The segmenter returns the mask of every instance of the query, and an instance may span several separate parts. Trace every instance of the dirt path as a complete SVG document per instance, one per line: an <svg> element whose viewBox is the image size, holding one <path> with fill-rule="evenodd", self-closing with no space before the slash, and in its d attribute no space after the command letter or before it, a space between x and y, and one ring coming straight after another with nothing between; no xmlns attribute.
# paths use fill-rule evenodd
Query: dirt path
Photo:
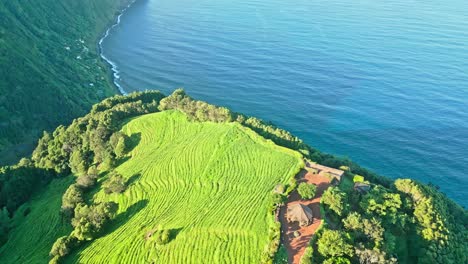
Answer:
<svg viewBox="0 0 468 264"><path fill-rule="evenodd" d="M299 264L302 256L310 240L320 225L322 218L320 212L320 201L323 191L329 187L330 183L330 179L322 175L314 174L303 169L297 176L297 183L306 182L310 184L315 184L317 187L317 194L314 199L304 201L300 200L300 197L296 190L291 193L287 200L287 204L281 207L280 212L279 219L281 223L281 239L286 248L288 255L288 263ZM307 206L312 209L314 218L313 222L310 226L300 227L297 222L289 223L286 218L287 205L299 203ZM300 232L300 236L294 238L294 232L296 231Z"/></svg>

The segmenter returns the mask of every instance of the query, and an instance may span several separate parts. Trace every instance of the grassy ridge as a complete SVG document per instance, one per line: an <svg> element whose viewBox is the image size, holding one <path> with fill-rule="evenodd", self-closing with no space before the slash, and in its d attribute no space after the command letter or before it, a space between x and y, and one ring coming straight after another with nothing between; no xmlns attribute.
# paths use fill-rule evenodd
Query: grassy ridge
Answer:
<svg viewBox="0 0 468 264"><path fill-rule="evenodd" d="M0 2L0 164L13 162L20 156L25 156L32 148L32 143L43 130L50 130L61 124L69 123L72 119L85 114L91 105L116 92L107 77L107 71L97 52L96 43L100 35L113 19L118 9L130 0L91 0L69 1L43 0L29 1L9 0Z"/></svg>

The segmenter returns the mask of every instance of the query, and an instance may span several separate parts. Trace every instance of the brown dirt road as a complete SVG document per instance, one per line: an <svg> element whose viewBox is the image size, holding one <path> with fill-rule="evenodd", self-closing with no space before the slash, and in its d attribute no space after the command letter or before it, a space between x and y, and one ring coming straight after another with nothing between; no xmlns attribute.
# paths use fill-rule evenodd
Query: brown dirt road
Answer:
<svg viewBox="0 0 468 264"><path fill-rule="evenodd" d="M320 201L323 191L327 189L330 185L330 179L324 176L303 170L297 175L297 183L306 182L310 184L315 184L317 187L317 195L311 200L301 200L299 195L295 189L288 198L286 205L281 207L280 212L279 219L281 223L281 236L282 242L285 246L288 254L288 263L299 264L302 256L310 240L320 225L322 220L322 217L320 213ZM299 203L307 206L312 209L314 219L312 224L301 228L298 223L289 223L286 219L286 210L288 204L294 204ZM294 232L296 231L300 232L300 236L294 238Z"/></svg>

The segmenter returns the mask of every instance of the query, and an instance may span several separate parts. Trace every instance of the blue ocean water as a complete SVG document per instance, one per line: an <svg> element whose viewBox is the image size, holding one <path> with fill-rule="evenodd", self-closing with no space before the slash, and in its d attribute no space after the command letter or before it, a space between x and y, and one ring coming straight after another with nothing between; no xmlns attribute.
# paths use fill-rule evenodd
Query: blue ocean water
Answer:
<svg viewBox="0 0 468 264"><path fill-rule="evenodd" d="M358 0L319 0L271 1L249 0L139 0L121 17L121 23L113 29L102 44L103 54L117 65L120 77L117 81L126 91L158 89L167 94L182 86L193 97L270 121L302 138L309 144L325 152L348 157L366 167L391 178L407 177L437 184L444 193L464 206L468 206L468 4L465 0Z"/></svg>

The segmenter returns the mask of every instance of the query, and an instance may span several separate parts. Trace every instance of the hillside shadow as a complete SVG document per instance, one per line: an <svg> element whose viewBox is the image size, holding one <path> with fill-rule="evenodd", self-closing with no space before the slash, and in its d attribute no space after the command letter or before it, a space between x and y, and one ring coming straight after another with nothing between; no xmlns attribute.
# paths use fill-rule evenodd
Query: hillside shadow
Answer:
<svg viewBox="0 0 468 264"><path fill-rule="evenodd" d="M141 173L138 173L134 175L129 178L128 179L126 183L127 187L131 186L132 185L138 180L141 178Z"/></svg>
<svg viewBox="0 0 468 264"><path fill-rule="evenodd" d="M113 232L118 228L129 221L130 219L145 207L146 207L149 202L150 201L146 199L138 201L129 207L128 207L126 211L119 214L112 220L110 225L106 228L105 229L101 235L101 237L105 236Z"/></svg>
<svg viewBox="0 0 468 264"><path fill-rule="evenodd" d="M137 132L139 133L134 133L129 136L127 147L127 152L131 152L138 144L139 146L139 144L141 140L141 132Z"/></svg>

